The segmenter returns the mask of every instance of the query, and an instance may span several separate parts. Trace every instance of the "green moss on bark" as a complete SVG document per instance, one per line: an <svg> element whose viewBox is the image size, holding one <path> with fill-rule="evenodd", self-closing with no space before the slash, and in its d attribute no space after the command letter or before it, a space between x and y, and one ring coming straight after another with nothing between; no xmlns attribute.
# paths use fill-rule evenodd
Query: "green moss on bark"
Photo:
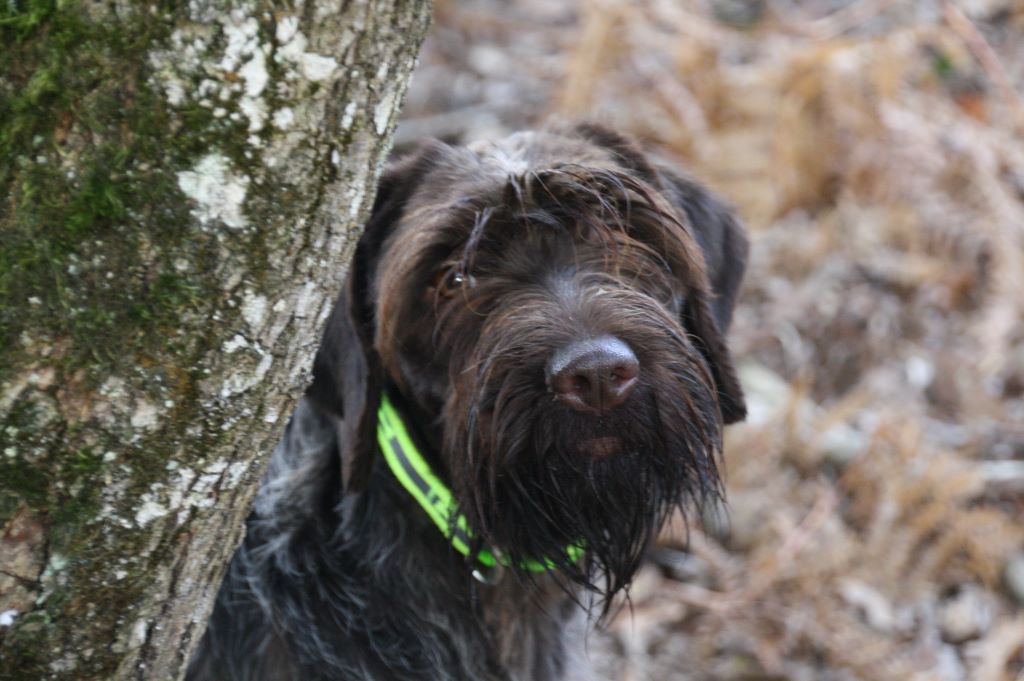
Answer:
<svg viewBox="0 0 1024 681"><path fill-rule="evenodd" d="M180 330L197 327L224 303L214 267L218 260L216 241L195 226L175 174L215 147L234 157L246 138L245 124L215 117L207 108L192 105L175 111L151 82L146 56L173 31L169 2L135 6L129 15L88 16L85 3L12 0L0 7L0 108L0 234L0 384L14 382L16 368L52 366L58 374L50 386L23 391L0 424L0 521L8 519L20 505L27 505L46 524L48 568L36 588L47 598L4 636L0 678L43 678L61 669L43 642L66 634L50 631L58 617L93 627L109 613L128 612L146 585L133 580L133 566L117 588L103 582L94 567L113 542L127 555L147 549L149 562L167 560L166 541L151 551L140 544L143 534L113 525L101 512L103 489L122 480L133 497L163 475L179 438L167 432L199 420L194 403L175 416L181 418L127 447L125 442L106 442L94 426L74 423L76 404L86 405L107 376L141 374L160 383L152 392L188 406L210 338ZM75 662L78 678L91 678L105 664L96 655L96 668L86 656ZM104 459L106 451L118 452L118 458Z"/></svg>
<svg viewBox="0 0 1024 681"><path fill-rule="evenodd" d="M310 47L346 63L329 86L305 80L296 54L275 61L275 22L295 9L257 0L240 14L248 29L255 20L269 85L258 99L271 113L285 106L308 107L302 128L257 127L243 108L244 78L222 66L229 34L241 25L196 3L0 0L0 223L0 526L15 513L27 513L43 527L44 553L29 588L36 602L21 608L14 627L0 629L0 679L44 678L107 679L116 672L142 679L162 652L180 644L182 656L199 633L191 617L206 601L187 591L208 583L226 558L258 473L247 467L274 444L274 418L262 420L265 399L275 415L287 412L286 390L294 389L295 357L311 346L318 302L300 277L319 280L340 270L339 226L353 222L336 198L366 195L385 146L367 126L377 86L395 102L390 86L352 73L375 74L381 58L397 61L404 80L415 49L408 36L370 36L359 59L334 42L349 25L366 25L375 3L334 6L334 29L306 25ZM215 153L247 187L244 228L204 223L179 187L180 175ZM417 1L396 10L387 2L384 20L425 29L426 5ZM270 327L240 319L243 302L259 298L277 324L271 342L259 336ZM247 380L264 357L274 359L256 378L274 382L274 393L231 382ZM360 107L358 117L346 131L338 126L338 98ZM304 309L291 320L272 303L302 300ZM354 155L353 167L338 169L332 161L333 150ZM201 44L190 67L180 66L181 51ZM180 85L188 96L170 96L168 83ZM211 541L204 525L221 529ZM313 226L296 238L295 225ZM252 334L239 346L235 333ZM326 109L327 121L312 120Z"/></svg>
<svg viewBox="0 0 1024 681"><path fill-rule="evenodd" d="M242 145L246 134L243 123L217 118L206 108L194 106L173 112L150 81L146 55L174 29L165 10L171 3L137 7L138 16L90 21L79 2L5 2L0 20L0 37L8 46L0 55L0 191L6 203L0 221L5 243L0 255L0 347L15 353L33 338L66 341L70 355L64 366L86 367L97 376L128 356L164 351L162 327L175 326L183 315L201 308L200 293L208 283L201 265L214 260L211 240L195 232L174 173L214 146L229 151ZM20 362L0 362L0 381L10 377L5 372ZM175 267L175 260L197 265L186 274ZM160 256L140 269L147 249Z"/></svg>

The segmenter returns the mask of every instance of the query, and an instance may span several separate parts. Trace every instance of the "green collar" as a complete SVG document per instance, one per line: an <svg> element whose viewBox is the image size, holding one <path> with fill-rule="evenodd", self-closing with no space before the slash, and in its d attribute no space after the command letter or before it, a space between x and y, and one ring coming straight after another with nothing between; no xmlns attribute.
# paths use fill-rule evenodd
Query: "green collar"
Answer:
<svg viewBox="0 0 1024 681"><path fill-rule="evenodd" d="M460 513L450 490L434 473L415 445L399 414L387 396L383 393L378 412L377 438L391 471L407 491L415 498L435 524L459 552L468 557L472 557L473 536L464 515ZM502 555L482 548L474 554L476 559L486 567L506 566L510 563ZM556 568L556 564L548 558L540 561L532 560L524 561L520 567L532 572L545 572ZM582 553L580 546L572 545L567 548L566 553L571 560L576 561Z"/></svg>

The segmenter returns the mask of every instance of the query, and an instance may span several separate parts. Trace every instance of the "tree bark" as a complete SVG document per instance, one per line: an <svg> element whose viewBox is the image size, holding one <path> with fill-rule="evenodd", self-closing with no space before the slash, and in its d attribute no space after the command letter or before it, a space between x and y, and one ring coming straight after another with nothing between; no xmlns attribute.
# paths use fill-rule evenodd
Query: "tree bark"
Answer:
<svg viewBox="0 0 1024 681"><path fill-rule="evenodd" d="M265 462L309 376L311 361L390 143L391 132L429 17L429 0L365 0L82 2L9 0L0 12L0 305L0 679L179 679L201 633L227 561L240 539L243 523Z"/></svg>

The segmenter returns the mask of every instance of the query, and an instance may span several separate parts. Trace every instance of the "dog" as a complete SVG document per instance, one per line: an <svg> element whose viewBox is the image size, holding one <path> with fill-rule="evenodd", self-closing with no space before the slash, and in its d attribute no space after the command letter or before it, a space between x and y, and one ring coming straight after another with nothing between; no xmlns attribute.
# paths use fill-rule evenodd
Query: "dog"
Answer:
<svg viewBox="0 0 1024 681"><path fill-rule="evenodd" d="M587 124L511 135L503 140L456 147L436 141L388 167L314 363L312 384L301 399L272 460L188 675L191 681L353 680L364 681L588 681L596 679L585 652L587 629L607 614L615 596L627 589L650 543L670 514L721 498L717 465L724 425L744 419L744 399L724 340L747 260L749 240L730 208L694 180L652 160L632 141L606 128Z"/></svg>

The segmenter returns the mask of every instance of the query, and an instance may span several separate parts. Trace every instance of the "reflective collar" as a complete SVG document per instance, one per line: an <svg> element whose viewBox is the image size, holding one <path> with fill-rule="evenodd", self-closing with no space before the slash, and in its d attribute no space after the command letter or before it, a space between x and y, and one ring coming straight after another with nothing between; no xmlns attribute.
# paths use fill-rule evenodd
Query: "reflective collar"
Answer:
<svg viewBox="0 0 1024 681"><path fill-rule="evenodd" d="M509 561L497 552L484 549L473 552L474 539L464 515L459 512L450 489L437 477L414 443L401 417L386 394L382 394L378 415L377 438L391 471L401 484L416 500L444 535L459 552L468 557L472 557L488 568L510 565ZM517 567L533 572L546 572L556 568L556 563L549 559L524 561ZM583 553L581 547L573 545L566 548L566 555L575 562Z"/></svg>

